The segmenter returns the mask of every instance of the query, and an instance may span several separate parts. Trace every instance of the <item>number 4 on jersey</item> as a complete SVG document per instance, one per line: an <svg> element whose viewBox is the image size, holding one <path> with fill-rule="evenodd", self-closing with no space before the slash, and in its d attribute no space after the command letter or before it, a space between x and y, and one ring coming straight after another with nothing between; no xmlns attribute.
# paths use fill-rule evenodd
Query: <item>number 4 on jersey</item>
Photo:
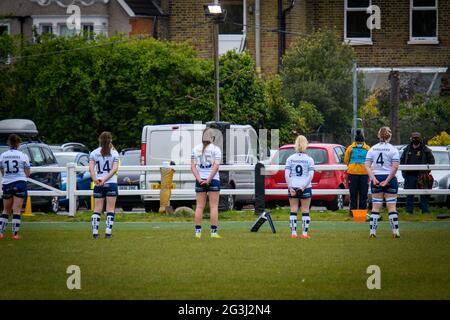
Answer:
<svg viewBox="0 0 450 320"><path fill-rule="evenodd" d="M376 163L381 165L382 166L384 165L383 156L383 155L384 154L380 153L376 161Z"/></svg>
<svg viewBox="0 0 450 320"><path fill-rule="evenodd" d="M109 163L110 162L106 161L103 167L103 172L100 168L100 162L98 161L96 161L97 167L97 173L100 174L101 174L106 171L106 172L110 172L111 168L110 169Z"/></svg>

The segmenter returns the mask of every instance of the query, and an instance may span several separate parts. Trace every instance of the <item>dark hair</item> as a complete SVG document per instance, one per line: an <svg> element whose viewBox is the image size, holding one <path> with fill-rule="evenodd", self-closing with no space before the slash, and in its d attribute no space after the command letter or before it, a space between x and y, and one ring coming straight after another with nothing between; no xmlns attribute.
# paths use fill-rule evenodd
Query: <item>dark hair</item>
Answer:
<svg viewBox="0 0 450 320"><path fill-rule="evenodd" d="M355 141L358 142L363 142L365 141L364 136L361 130L359 128L357 131L356 129Z"/></svg>
<svg viewBox="0 0 450 320"><path fill-rule="evenodd" d="M99 137L99 141L101 149L101 154L103 157L112 155L111 154L112 142L112 134L109 132L105 132L102 132Z"/></svg>
<svg viewBox="0 0 450 320"><path fill-rule="evenodd" d="M7 143L10 147L14 149L18 149L22 141L20 137L19 136L15 134L10 134L7 140Z"/></svg>

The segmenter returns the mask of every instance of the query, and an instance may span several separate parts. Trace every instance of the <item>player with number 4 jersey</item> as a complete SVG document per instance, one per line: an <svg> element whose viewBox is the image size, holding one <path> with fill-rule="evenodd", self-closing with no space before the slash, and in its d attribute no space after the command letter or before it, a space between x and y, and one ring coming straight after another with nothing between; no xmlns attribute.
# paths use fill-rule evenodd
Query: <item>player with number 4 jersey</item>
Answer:
<svg viewBox="0 0 450 320"><path fill-rule="evenodd" d="M94 206L94 212L92 216L92 231L94 239L98 239L99 233L100 215L103 210L105 199L106 197L106 212L107 210L106 223L105 238L111 238L112 229L114 221L115 211L115 205L118 194L117 176L116 174L118 169L119 155L117 151L113 149L112 142L112 136L110 132L104 132L99 136L100 147L91 152L89 159L89 167L91 178L95 184L93 192L95 201Z"/></svg>
<svg viewBox="0 0 450 320"><path fill-rule="evenodd" d="M378 221L380 214L380 210L385 199L389 214L389 218L394 238L400 238L398 219L398 215L396 210L396 206L398 187L397 177L395 176L398 169L400 159L398 150L389 143L392 136L392 133L389 127L381 127L378 133L379 143L370 148L366 156L365 167L371 180L372 203L372 208L370 218L370 238L375 238Z"/></svg>

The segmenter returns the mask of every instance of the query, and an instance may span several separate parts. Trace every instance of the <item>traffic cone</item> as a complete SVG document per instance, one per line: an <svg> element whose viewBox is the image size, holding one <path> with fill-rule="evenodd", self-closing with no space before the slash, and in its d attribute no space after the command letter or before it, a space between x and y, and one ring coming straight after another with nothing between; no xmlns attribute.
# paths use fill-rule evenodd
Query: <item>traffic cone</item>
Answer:
<svg viewBox="0 0 450 320"><path fill-rule="evenodd" d="M27 216L32 216L32 210L31 197L29 196L27 196L26 204L24 214L22 215Z"/></svg>

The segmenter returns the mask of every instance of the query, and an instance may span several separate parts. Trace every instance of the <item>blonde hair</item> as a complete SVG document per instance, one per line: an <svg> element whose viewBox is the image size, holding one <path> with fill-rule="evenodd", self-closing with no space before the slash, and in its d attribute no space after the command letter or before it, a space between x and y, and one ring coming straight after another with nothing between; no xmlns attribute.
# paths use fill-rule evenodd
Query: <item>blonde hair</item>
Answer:
<svg viewBox="0 0 450 320"><path fill-rule="evenodd" d="M213 142L214 138L214 133L212 129L211 128L207 128L203 130L202 136L202 140L203 146L202 152L203 154L207 146Z"/></svg>
<svg viewBox="0 0 450 320"><path fill-rule="evenodd" d="M306 137L302 135L298 135L295 141L295 150L298 152L303 152L307 149L308 145L308 141Z"/></svg>
<svg viewBox="0 0 450 320"><path fill-rule="evenodd" d="M378 134L378 138L383 142L389 142L392 136L392 132L390 128L386 126L387 127L381 127L379 130Z"/></svg>

